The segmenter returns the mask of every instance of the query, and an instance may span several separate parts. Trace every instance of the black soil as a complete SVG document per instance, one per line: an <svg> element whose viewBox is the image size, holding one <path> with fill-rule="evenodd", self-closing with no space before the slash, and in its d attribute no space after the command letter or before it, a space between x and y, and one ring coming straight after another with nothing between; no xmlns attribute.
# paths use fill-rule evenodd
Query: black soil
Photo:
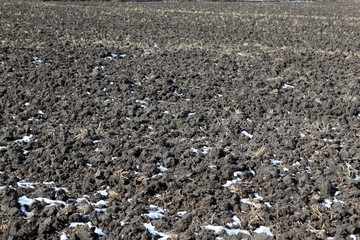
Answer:
<svg viewBox="0 0 360 240"><path fill-rule="evenodd" d="M0 239L226 239L353 239L360 236L360 107L360 5L356 3L157 3L141 4L1 1L0 9Z"/></svg>

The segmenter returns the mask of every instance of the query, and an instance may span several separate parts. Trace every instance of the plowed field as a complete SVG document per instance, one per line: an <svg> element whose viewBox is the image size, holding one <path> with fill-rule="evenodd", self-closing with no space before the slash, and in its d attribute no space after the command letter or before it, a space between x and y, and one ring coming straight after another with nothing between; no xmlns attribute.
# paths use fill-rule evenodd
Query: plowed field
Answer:
<svg viewBox="0 0 360 240"><path fill-rule="evenodd" d="M360 237L360 3L168 3L61 2L0 1L0 239L285 239L355 239Z"/></svg>

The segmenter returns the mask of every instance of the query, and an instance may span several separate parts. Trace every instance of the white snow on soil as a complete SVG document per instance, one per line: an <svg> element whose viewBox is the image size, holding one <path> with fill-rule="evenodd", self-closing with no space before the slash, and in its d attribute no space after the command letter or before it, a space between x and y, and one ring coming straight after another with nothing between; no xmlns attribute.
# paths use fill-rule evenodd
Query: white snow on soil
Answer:
<svg viewBox="0 0 360 240"><path fill-rule="evenodd" d="M23 194L18 200L21 207L21 211L25 214L26 217L30 217L32 213L27 211L26 208L31 206L34 202L38 201L46 203L46 207L57 205L69 206L66 202L59 200L54 200L47 198L42 197L30 198ZM49 186L51 189L51 185L55 185L55 182L35 182L33 183L22 180L17 182L17 186L23 188L34 189L36 186L41 184ZM86 201L95 206L99 207L106 205L108 201L101 200L95 203L89 202L89 195L84 195L80 198L74 199L69 198L69 201L74 201L78 203ZM88 225L91 229L93 226L90 221L86 223L81 222L77 222L71 223L69 227L75 227L81 225ZM101 238L107 235L101 229L94 226L95 228L94 232L98 234L100 239ZM108 190L110 190L110 186L107 186L105 190L100 190L94 194L100 194L104 196L108 194ZM66 188L62 187L53 187L56 192L60 190L67 192L70 191ZM62 232L60 236L60 240L68 239L66 232ZM95 208L96 213L102 213L106 211L106 208ZM158 207L158 211L168 211L163 209L159 208ZM6 187L0 187L0 190ZM11 185L10 188L14 188ZM152 207L150 208L155 208L156 206ZM82 215L85 216L87 215Z"/></svg>
<svg viewBox="0 0 360 240"><path fill-rule="evenodd" d="M61 236L60 235L60 240L67 240L68 239L67 235L63 232Z"/></svg>
<svg viewBox="0 0 360 240"><path fill-rule="evenodd" d="M150 99L146 97L147 98L145 98L142 100L137 100L134 102L139 103L141 104L139 105L143 108L147 108L146 104L148 104L148 102L146 102Z"/></svg>
<svg viewBox="0 0 360 240"><path fill-rule="evenodd" d="M278 164L280 164L284 161L274 160L275 159L270 159L270 162L275 166Z"/></svg>
<svg viewBox="0 0 360 240"><path fill-rule="evenodd" d="M236 229L232 229L221 226L207 225L202 227L205 229L203 230L211 230L216 232L214 233L220 233L224 231L228 235L236 235L240 233L245 234L251 236L250 232L246 230Z"/></svg>
<svg viewBox="0 0 360 240"><path fill-rule="evenodd" d="M21 206L21 209L27 217L30 216L30 212L26 211L25 206L25 205L30 206L31 206L34 201L35 200L25 197L27 196L23 196L19 198L18 201Z"/></svg>
<svg viewBox="0 0 360 240"><path fill-rule="evenodd" d="M234 220L230 223L227 223L226 225L231 228L231 227L240 226L241 223L239 218L237 216L233 216L232 220L233 219Z"/></svg>
<svg viewBox="0 0 360 240"><path fill-rule="evenodd" d="M181 217L187 213L186 211L181 211L177 213L177 216Z"/></svg>
<svg viewBox="0 0 360 240"><path fill-rule="evenodd" d="M289 88L294 89L295 87L291 85L288 84L284 84L282 87L282 88L287 89Z"/></svg>
<svg viewBox="0 0 360 240"><path fill-rule="evenodd" d="M202 152L204 155L208 153L212 148L213 147L209 147L205 146L200 149L204 150Z"/></svg>
<svg viewBox="0 0 360 240"><path fill-rule="evenodd" d="M144 227L148 230L150 234L154 235L158 235L162 237L160 238L158 239L160 240L164 240L171 239L171 236L164 233L160 232L155 229L155 225L154 227L151 223L144 223Z"/></svg>
<svg viewBox="0 0 360 240"><path fill-rule="evenodd" d="M184 94L180 94L176 91L178 90L174 90L174 92L173 92L175 96L182 96Z"/></svg>
<svg viewBox="0 0 360 240"><path fill-rule="evenodd" d="M356 171L349 163L345 163L347 167L347 171L353 173L353 180L357 180L356 181L360 180L360 176L358 174L357 175L355 171Z"/></svg>
<svg viewBox="0 0 360 240"><path fill-rule="evenodd" d="M97 202L92 204L92 205L97 206L101 206L106 205L108 201L101 200Z"/></svg>
<svg viewBox="0 0 360 240"><path fill-rule="evenodd" d="M25 136L21 139L15 140L15 143L22 142L30 142L31 138L33 138L33 135L32 134L28 136Z"/></svg>
<svg viewBox="0 0 360 240"><path fill-rule="evenodd" d="M262 198L258 193L254 193L255 198L253 199L259 200L263 200L263 196Z"/></svg>
<svg viewBox="0 0 360 240"><path fill-rule="evenodd" d="M191 148L191 149L194 153L198 153L198 150L194 148Z"/></svg>
<svg viewBox="0 0 360 240"><path fill-rule="evenodd" d="M19 204L21 205L21 209L24 213L26 216L30 216L30 212L27 212L25 206L30 206L36 201L43 201L49 206L58 205L56 204L61 204L65 206L69 205L63 201L57 200L52 200L48 198L39 197L37 198L31 199L24 195L18 199Z"/></svg>
<svg viewBox="0 0 360 240"><path fill-rule="evenodd" d="M43 201L50 206L57 205L57 204L61 204L65 206L69 205L65 202L60 200L52 200L48 198L38 197L39 198L35 198L34 200L39 201Z"/></svg>
<svg viewBox="0 0 360 240"><path fill-rule="evenodd" d="M160 173L153 175L151 178L153 179L159 176L162 176L162 173Z"/></svg>
<svg viewBox="0 0 360 240"><path fill-rule="evenodd" d="M243 203L255 206L256 207L260 207L260 206L254 203L248 198L243 198L245 199L240 199L240 202Z"/></svg>
<svg viewBox="0 0 360 240"><path fill-rule="evenodd" d="M233 174L235 177L238 176L242 176L244 173L240 171L236 171L238 172L234 172Z"/></svg>
<svg viewBox="0 0 360 240"><path fill-rule="evenodd" d="M254 231L254 232L259 234L264 233L269 236L272 237L274 236L271 232L269 227L261 226Z"/></svg>
<svg viewBox="0 0 360 240"><path fill-rule="evenodd" d="M256 172L250 167L249 166L249 170L253 175L254 177L256 174Z"/></svg>
<svg viewBox="0 0 360 240"><path fill-rule="evenodd" d="M93 226L91 222L90 221L86 223L80 222L74 222L69 225L69 227L75 227L84 225L88 225L90 229L91 228L93 227ZM94 232L99 235L100 239L101 238L105 236L107 235L102 231L102 229L95 227L95 228Z"/></svg>
<svg viewBox="0 0 360 240"><path fill-rule="evenodd" d="M226 184L223 185L223 187L229 187L229 186L241 181L240 177L239 179L238 177L237 179L229 181L230 180L227 180Z"/></svg>
<svg viewBox="0 0 360 240"><path fill-rule="evenodd" d="M246 136L250 138L251 140L253 137L254 136L250 134L246 131L242 131L241 133Z"/></svg>
<svg viewBox="0 0 360 240"><path fill-rule="evenodd" d="M69 193L69 190L67 188L63 187L54 187L55 191L63 190L64 192Z"/></svg>
<svg viewBox="0 0 360 240"><path fill-rule="evenodd" d="M324 202L320 204L328 208L331 208L332 204L335 203L339 203L344 204L344 201L336 199L337 198L333 198L333 200L328 199L324 199Z"/></svg>
<svg viewBox="0 0 360 240"><path fill-rule="evenodd" d="M42 63L42 60L39 58L35 56L34 58L33 56L33 61L31 62L35 64L36 63Z"/></svg>
<svg viewBox="0 0 360 240"><path fill-rule="evenodd" d="M352 234L349 236L349 237L355 240L357 239L356 235Z"/></svg>
<svg viewBox="0 0 360 240"><path fill-rule="evenodd" d="M233 180L227 180L226 184L223 185L223 187L229 187L229 186L234 184L242 180L239 178L237 178ZM236 177L237 176L242 176L244 173L240 171L236 171L238 172L235 172L232 174Z"/></svg>
<svg viewBox="0 0 360 240"><path fill-rule="evenodd" d="M202 151L200 152L205 155L209 153L209 152L212 148L213 147L204 146L202 147L201 148ZM195 148L191 148L192 151L197 154L199 153L199 150Z"/></svg>
<svg viewBox="0 0 360 240"><path fill-rule="evenodd" d="M24 180L20 180L22 181L17 182L17 184L19 187L26 188L30 188L34 189L35 187L33 186L40 183L36 183L26 182Z"/></svg>
<svg viewBox="0 0 360 240"><path fill-rule="evenodd" d="M141 215L146 216L147 216L152 219L158 219L162 217L163 216L165 216L162 214L168 211L167 209L163 209L155 205L150 205L150 210L148 210L148 213L144 214Z"/></svg>
<svg viewBox="0 0 360 240"><path fill-rule="evenodd" d="M108 196L108 192L106 191L110 190L110 189L109 185L108 188L107 186L105 190L101 190L97 191L97 193L103 196Z"/></svg>
<svg viewBox="0 0 360 240"><path fill-rule="evenodd" d="M168 171L168 169L162 166L159 166L157 169L162 172Z"/></svg>
<svg viewBox="0 0 360 240"><path fill-rule="evenodd" d="M108 196L108 194L106 190L101 190L96 192L103 196Z"/></svg>
<svg viewBox="0 0 360 240"><path fill-rule="evenodd" d="M146 55L150 55L152 53L152 49L143 49L143 53Z"/></svg>
<svg viewBox="0 0 360 240"><path fill-rule="evenodd" d="M111 54L111 56L104 57L106 58L104 59L115 60L116 60L117 55L115 54Z"/></svg>

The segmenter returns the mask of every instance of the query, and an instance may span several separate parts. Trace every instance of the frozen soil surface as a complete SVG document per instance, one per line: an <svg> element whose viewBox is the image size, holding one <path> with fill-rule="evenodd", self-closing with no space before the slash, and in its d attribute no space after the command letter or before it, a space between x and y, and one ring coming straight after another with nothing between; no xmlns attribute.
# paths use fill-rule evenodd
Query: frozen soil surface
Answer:
<svg viewBox="0 0 360 240"><path fill-rule="evenodd" d="M0 5L1 18L0 31L0 239L292 239L358 239L360 231L360 142L359 138L360 56L360 6L356 3L190 3L186 4L94 3L2 1Z"/></svg>

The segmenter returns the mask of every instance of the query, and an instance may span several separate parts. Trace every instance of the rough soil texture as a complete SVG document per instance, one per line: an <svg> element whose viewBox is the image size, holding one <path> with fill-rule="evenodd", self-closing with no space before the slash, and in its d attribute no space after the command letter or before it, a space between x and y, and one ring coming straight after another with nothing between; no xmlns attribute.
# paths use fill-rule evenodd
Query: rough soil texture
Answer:
<svg viewBox="0 0 360 240"><path fill-rule="evenodd" d="M4 2L0 3L0 208L0 239L273 239L355 239L360 236L360 130L360 63L360 5L343 3L205 3L171 4L80 3Z"/></svg>

